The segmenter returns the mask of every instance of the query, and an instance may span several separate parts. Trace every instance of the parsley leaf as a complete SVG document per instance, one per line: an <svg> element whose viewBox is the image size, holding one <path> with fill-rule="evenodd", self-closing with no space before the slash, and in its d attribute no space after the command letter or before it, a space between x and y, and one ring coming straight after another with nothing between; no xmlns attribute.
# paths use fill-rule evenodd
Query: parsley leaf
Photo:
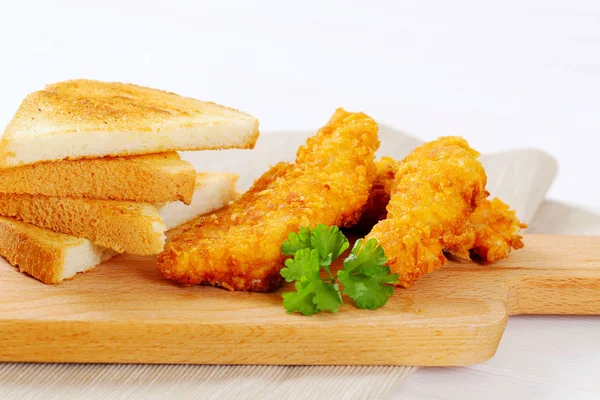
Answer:
<svg viewBox="0 0 600 400"><path fill-rule="evenodd" d="M337 312L339 307L342 305L342 300L338 285L324 282L320 277L320 262L318 250L305 248L297 251L293 259L288 259L285 263L286 267L281 270L281 274L287 282L295 281L296 292L283 293L283 305L289 313L297 311L305 315L311 315L317 312L326 311Z"/></svg>
<svg viewBox="0 0 600 400"><path fill-rule="evenodd" d="M327 227L325 224L321 224L313 229L311 239L311 246L318 251L321 259L321 265L329 271L329 267L334 260L349 247L349 243L346 237L341 233L340 229L336 226Z"/></svg>
<svg viewBox="0 0 600 400"><path fill-rule="evenodd" d="M390 297L393 293L393 287L385 284L391 284L398 281L398 274L390 275L390 267L384 266L381 271L371 276L353 273L343 270L338 271L338 278L344 287L343 292L354 300L358 308L374 310L385 305Z"/></svg>
<svg viewBox="0 0 600 400"><path fill-rule="evenodd" d="M339 308L343 303L339 288L337 284L327 283L320 279L308 280L297 281L295 285L296 292L288 292L283 294L283 305L288 313L298 312L308 316L323 311L337 312Z"/></svg>
<svg viewBox="0 0 600 400"><path fill-rule="evenodd" d="M329 311L334 313L338 311L339 307L341 307L343 303L338 284L326 283L321 280L317 287L314 299L314 301L317 305L318 311Z"/></svg>
<svg viewBox="0 0 600 400"><path fill-rule="evenodd" d="M376 240L372 238L367 241L363 247L363 240L357 241L350 255L344 262L344 269L337 272L337 277L344 287L343 292L354 300L358 308L374 310L385 305L390 297L393 293L393 287L388 285L398 282L398 274L391 274L390 268L384 265L387 261L382 247L377 245Z"/></svg>
<svg viewBox="0 0 600 400"><path fill-rule="evenodd" d="M308 316L318 312L317 306L314 301L315 296L314 283L313 281L297 281L295 285L296 291L294 292L288 292L283 294L283 305L288 313L299 312L304 315Z"/></svg>
<svg viewBox="0 0 600 400"><path fill-rule="evenodd" d="M379 271L381 266L387 263L383 248L377 245L376 239L370 238L363 247L363 240L361 239L356 242L349 256L344 261L344 270L351 272L355 271L361 273L368 275L371 275Z"/></svg>
<svg viewBox="0 0 600 400"><path fill-rule="evenodd" d="M284 262L286 267L281 270L281 276L288 282L304 280L311 280L320 279L320 273L319 255L317 251L306 248L297 251L293 259L288 259Z"/></svg>
<svg viewBox="0 0 600 400"><path fill-rule="evenodd" d="M285 261L285 266L281 271L281 276L288 282L295 282L296 292L283 293L283 305L288 313L298 312L305 315L311 315L324 311L337 312L343 303L339 287L331 271L331 265L349 246L348 240L336 226L329 227L321 223L311 231L308 227L300 228L299 233L290 233L280 248L283 254L293 256ZM398 275L390 273L390 268L386 266L387 260L382 247L378 245L375 239L370 239L364 245L362 240L357 241L350 255L344 262L344 269L337 272L337 280L344 285L344 293L350 296L359 308L376 309L386 304L393 291L391 284L398 282ZM328 277L321 279L321 268L325 271Z"/></svg>
<svg viewBox="0 0 600 400"><path fill-rule="evenodd" d="M288 255L292 256L296 254L297 251L302 249L311 248L311 232L310 228L306 227L301 227L298 233L294 232L289 233L287 240L282 243L281 250L284 255Z"/></svg>

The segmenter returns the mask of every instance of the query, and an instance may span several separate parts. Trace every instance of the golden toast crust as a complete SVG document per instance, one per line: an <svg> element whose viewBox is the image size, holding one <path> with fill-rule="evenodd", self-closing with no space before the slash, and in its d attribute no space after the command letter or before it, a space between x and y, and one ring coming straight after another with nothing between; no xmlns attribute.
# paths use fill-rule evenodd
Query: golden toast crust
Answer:
<svg viewBox="0 0 600 400"><path fill-rule="evenodd" d="M140 255L150 255L159 253L163 247L165 238L164 234L165 228L156 208L148 204L129 202L120 202L104 200L72 199L68 198L9 194L0 194L0 215L16 218L25 222L47 229L89 239L98 245L112 249L120 253L125 252Z"/></svg>
<svg viewBox="0 0 600 400"><path fill-rule="evenodd" d="M180 96L173 93L131 84L85 80L66 81L47 85L44 90L37 91L27 96L3 135L9 136L20 128L36 127L41 123L48 122L53 124L46 133L61 132L153 132L167 127L170 122L182 127L192 127L199 123L194 121L198 117L208 118L202 124L221 124L229 118L239 118L249 120L255 120L251 116L240 111L213 103ZM254 143L246 143L242 148L252 147Z"/></svg>
<svg viewBox="0 0 600 400"><path fill-rule="evenodd" d="M259 135L257 120L248 114L209 102L205 102L163 91L130 84L84 80L73 80L47 85L45 89L32 93L25 98L0 139L0 166L12 167L46 161L131 155L183 150L225 149L229 148L252 149Z"/></svg>
<svg viewBox="0 0 600 400"><path fill-rule="evenodd" d="M10 264L18 267L20 271L31 275L45 283L57 283L61 280L60 276L65 256L65 251L68 246L76 244L80 239L46 230L18 221L7 218L0 217L0 251Z"/></svg>
<svg viewBox="0 0 600 400"><path fill-rule="evenodd" d="M187 204L191 202L196 180L196 172L193 166L179 157L175 152L125 157L105 157L96 159L47 162L7 169L0 169L0 193L28 194L77 198L84 198L129 201L152 203L175 201L179 200Z"/></svg>

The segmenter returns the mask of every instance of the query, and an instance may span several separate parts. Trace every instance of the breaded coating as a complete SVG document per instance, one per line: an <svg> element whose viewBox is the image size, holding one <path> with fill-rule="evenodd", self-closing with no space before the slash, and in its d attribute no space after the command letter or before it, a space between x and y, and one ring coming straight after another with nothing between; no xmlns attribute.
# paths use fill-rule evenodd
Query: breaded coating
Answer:
<svg viewBox="0 0 600 400"><path fill-rule="evenodd" d="M526 224L521 223L516 216L516 212L498 198L491 200L486 199L482 202L471 216L469 220L469 228L462 238L450 240L446 250L455 256L467 259L477 258L489 265L507 257L512 249L517 250L524 247L520 230L526 228Z"/></svg>
<svg viewBox="0 0 600 400"><path fill-rule="evenodd" d="M359 220L356 225L351 228L358 232L368 233L377 222L386 218L387 214L386 208L389 202L391 192L396 170L398 165L397 161L389 157L383 157L379 160L375 161L376 171L376 178L371 188L368 201Z"/></svg>
<svg viewBox="0 0 600 400"><path fill-rule="evenodd" d="M171 231L170 241L185 231L202 225L205 232L212 226L217 226L222 224L222 218L231 218L231 215L243 213L244 209L257 193L261 192L266 189L275 180L283 176L295 165L287 162L280 162L274 166L255 181L249 190L236 198L233 202L209 215L202 215L186 223L179 226ZM227 217L223 216L227 213Z"/></svg>
<svg viewBox="0 0 600 400"><path fill-rule="evenodd" d="M479 204L486 196L486 175L483 167L477 158L479 153L469 147L468 143L460 137L443 137L417 148L399 164L392 187L390 200L387 209L387 218L376 224L365 239L375 238L385 251L391 271L399 274L398 286L409 287L419 278L427 272L431 272L445 263L443 235L459 236L466 230L468 219Z"/></svg>
<svg viewBox="0 0 600 400"><path fill-rule="evenodd" d="M448 233L443 236L444 250L459 258L480 260L487 264L491 264L507 257L512 249L517 250L524 247L520 230L528 226L519 221L514 210L510 210L508 205L496 198L492 200L487 199L483 200L470 217L466 230L459 237ZM377 177L372 188L367 208L359 223L372 226L378 221L386 218L391 189L399 162L389 157L385 157L375 162L377 170Z"/></svg>
<svg viewBox="0 0 600 400"><path fill-rule="evenodd" d="M268 291L277 289L283 283L279 272L284 264L285 257L279 248L290 232L298 231L301 226L313 227L319 224L349 226L356 223L367 201L370 189L375 178L374 154L379 145L377 124L367 115L360 113L350 113L338 108L327 125L298 150L295 164L279 163L259 179L248 192L222 212L197 220L197 226L175 237L158 257L158 267L164 276L184 284L208 284L233 290Z"/></svg>

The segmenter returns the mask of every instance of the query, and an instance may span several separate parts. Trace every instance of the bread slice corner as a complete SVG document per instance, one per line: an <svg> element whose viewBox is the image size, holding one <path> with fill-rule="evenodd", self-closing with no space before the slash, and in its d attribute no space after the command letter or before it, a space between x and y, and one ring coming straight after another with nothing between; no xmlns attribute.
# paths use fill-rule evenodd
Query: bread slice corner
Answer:
<svg viewBox="0 0 600 400"><path fill-rule="evenodd" d="M47 284L56 283L74 277L77 273L86 271L118 254L112 250L94 244L89 240L55 232L10 218L0 217L0 255L21 271Z"/></svg>
<svg viewBox="0 0 600 400"><path fill-rule="evenodd" d="M180 202L172 202L160 204L156 204L160 216L168 229L172 229L197 217L223 207L227 205L236 198L237 194L236 187L236 183L238 179L238 175L231 173L197 173L194 192L192 201L190 205L186 205Z"/></svg>

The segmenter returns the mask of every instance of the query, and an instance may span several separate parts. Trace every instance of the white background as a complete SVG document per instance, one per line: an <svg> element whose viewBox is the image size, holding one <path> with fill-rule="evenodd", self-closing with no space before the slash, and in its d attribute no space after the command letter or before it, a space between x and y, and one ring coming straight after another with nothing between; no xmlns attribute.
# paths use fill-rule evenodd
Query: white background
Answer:
<svg viewBox="0 0 600 400"><path fill-rule="evenodd" d="M544 148L558 159L561 171L549 197L600 212L599 154L600 116L600 1L403 1L375 2L275 1L205 2L201 1L106 1L1 2L0 7L0 125L7 123L25 95L49 82L81 77L132 82L236 107L259 117L262 130L315 128L324 123L337 106L363 111L382 121L425 140L442 135L462 135L483 152L523 147ZM518 398L586 396L599 390L599 319L574 317L522 317L512 319L497 356L491 362L468 369L431 369L416 373L393 396L436 398L502 397L511 393Z"/></svg>

